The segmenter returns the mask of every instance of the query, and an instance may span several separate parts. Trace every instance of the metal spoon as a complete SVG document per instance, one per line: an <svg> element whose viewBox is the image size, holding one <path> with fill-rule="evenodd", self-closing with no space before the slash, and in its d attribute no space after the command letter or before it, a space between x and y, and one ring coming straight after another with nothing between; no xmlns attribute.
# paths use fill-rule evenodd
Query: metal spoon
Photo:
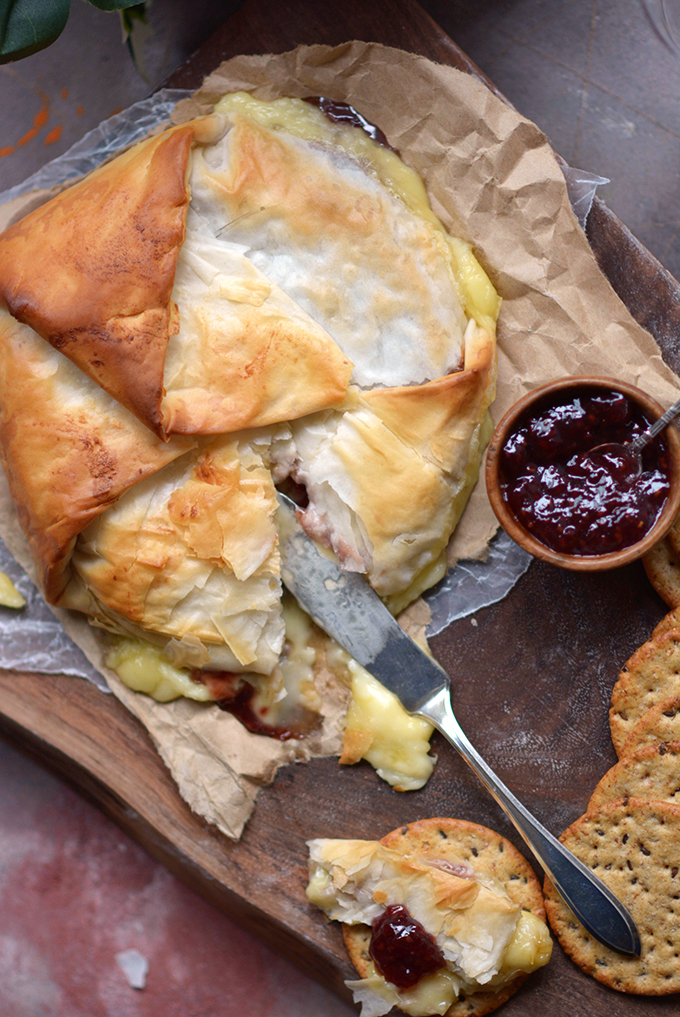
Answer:
<svg viewBox="0 0 680 1017"><path fill-rule="evenodd" d="M595 447L582 455L581 462L591 461L591 457L603 455L617 457L630 468L631 476L640 473L642 467L641 450L659 434L674 418L680 414L680 400L678 400L656 421L635 438L628 442L622 443L604 443Z"/></svg>

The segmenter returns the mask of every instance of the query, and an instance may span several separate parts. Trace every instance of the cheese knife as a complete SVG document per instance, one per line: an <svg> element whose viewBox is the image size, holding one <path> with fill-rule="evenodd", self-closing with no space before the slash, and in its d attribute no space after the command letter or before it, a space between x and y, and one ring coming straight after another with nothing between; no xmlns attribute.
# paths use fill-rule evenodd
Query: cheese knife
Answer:
<svg viewBox="0 0 680 1017"><path fill-rule="evenodd" d="M333 557L324 553L304 531L297 517L298 505L285 495L279 492L278 523L282 581L316 623L400 700L407 712L427 719L454 746L505 812L576 917L593 937L608 947L626 955L639 956L641 951L640 936L631 916L614 894L578 859L529 813L478 753L460 727L452 709L449 678L446 672L411 640L361 574L343 571Z"/></svg>

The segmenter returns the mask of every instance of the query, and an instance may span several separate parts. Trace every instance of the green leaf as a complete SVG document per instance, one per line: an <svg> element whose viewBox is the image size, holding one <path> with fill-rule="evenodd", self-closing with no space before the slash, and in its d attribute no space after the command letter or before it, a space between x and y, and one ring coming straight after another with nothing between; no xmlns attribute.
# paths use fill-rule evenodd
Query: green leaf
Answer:
<svg viewBox="0 0 680 1017"><path fill-rule="evenodd" d="M85 0L90 4L103 11L112 12L122 10L131 7L140 5L140 0Z"/></svg>
<svg viewBox="0 0 680 1017"><path fill-rule="evenodd" d="M61 34L68 20L70 9L70 0L0 0L0 64L28 56L50 45Z"/></svg>
<svg viewBox="0 0 680 1017"><path fill-rule="evenodd" d="M145 59L145 46L148 39L152 37L153 31L147 20L146 14L152 0L145 1L120 12L121 23L123 32L123 41L126 43L138 71L147 83L151 83Z"/></svg>

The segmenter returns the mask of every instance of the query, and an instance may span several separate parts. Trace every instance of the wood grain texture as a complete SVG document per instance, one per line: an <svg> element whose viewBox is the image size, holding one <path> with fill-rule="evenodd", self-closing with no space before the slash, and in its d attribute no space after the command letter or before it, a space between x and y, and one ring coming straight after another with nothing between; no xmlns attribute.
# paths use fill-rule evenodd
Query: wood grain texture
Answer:
<svg viewBox="0 0 680 1017"><path fill-rule="evenodd" d="M306 840L321 836L378 837L403 823L434 815L449 815L487 824L522 845L507 821L454 751L435 737L439 761L430 784L419 793L399 795L380 781L368 765L341 769L333 759L286 767L260 796L241 842L232 844L189 811L143 729L115 699L74 678L0 673L0 733L72 783L180 878L281 951L329 988L348 998L342 979L352 976L338 928L328 923L305 902ZM609 697L621 665L648 636L665 609L638 564L610 573L579 576L536 562L504 601L458 622L433 641L433 650L452 677L454 708L475 745L537 817L558 833L582 813L597 782L615 761L607 724ZM167 82L176 87L195 87L220 60L242 53L282 51L301 43L339 43L354 37L398 46L484 77L412 0L384 0L366 5L353 0L335 8L307 0L251 0ZM599 202L589 225L589 237L602 267L636 318L652 330L672 361L678 311L678 285ZM677 1013L677 999L638 999L615 994L585 976L556 948L550 967L534 975L502 1011L509 1016L551 1014L555 1017L620 1017Z"/></svg>
<svg viewBox="0 0 680 1017"><path fill-rule="evenodd" d="M341 4L329 5L308 0L287 0L281 4L270 0L250 0L168 79L166 86L181 88L198 88L207 70L212 69L222 61L241 54L278 53L292 49L299 45L323 44L336 45L355 39L397 47L478 75L498 94L496 88L414 0L374 0L370 3L361 3L354 0Z"/></svg>
<svg viewBox="0 0 680 1017"><path fill-rule="evenodd" d="M600 199L596 198L587 223L587 237L600 267L635 319L654 336L667 363L676 373L680 373L680 288L677 280L664 268Z"/></svg>

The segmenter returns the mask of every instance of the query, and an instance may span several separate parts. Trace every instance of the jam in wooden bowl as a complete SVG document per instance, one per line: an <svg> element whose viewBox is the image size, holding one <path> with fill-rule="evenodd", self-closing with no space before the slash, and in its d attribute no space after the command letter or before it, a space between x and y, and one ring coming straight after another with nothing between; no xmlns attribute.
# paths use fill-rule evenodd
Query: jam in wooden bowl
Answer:
<svg viewBox="0 0 680 1017"><path fill-rule="evenodd" d="M632 441L663 413L663 408L645 393L631 385L608 378L576 377L562 379L532 391L509 410L496 428L488 449L486 471L487 490L494 512L508 534L534 556L568 569L592 571L616 567L637 559L666 534L680 510L680 435L672 425L642 450L640 469L636 471L630 457L616 448Z"/></svg>

